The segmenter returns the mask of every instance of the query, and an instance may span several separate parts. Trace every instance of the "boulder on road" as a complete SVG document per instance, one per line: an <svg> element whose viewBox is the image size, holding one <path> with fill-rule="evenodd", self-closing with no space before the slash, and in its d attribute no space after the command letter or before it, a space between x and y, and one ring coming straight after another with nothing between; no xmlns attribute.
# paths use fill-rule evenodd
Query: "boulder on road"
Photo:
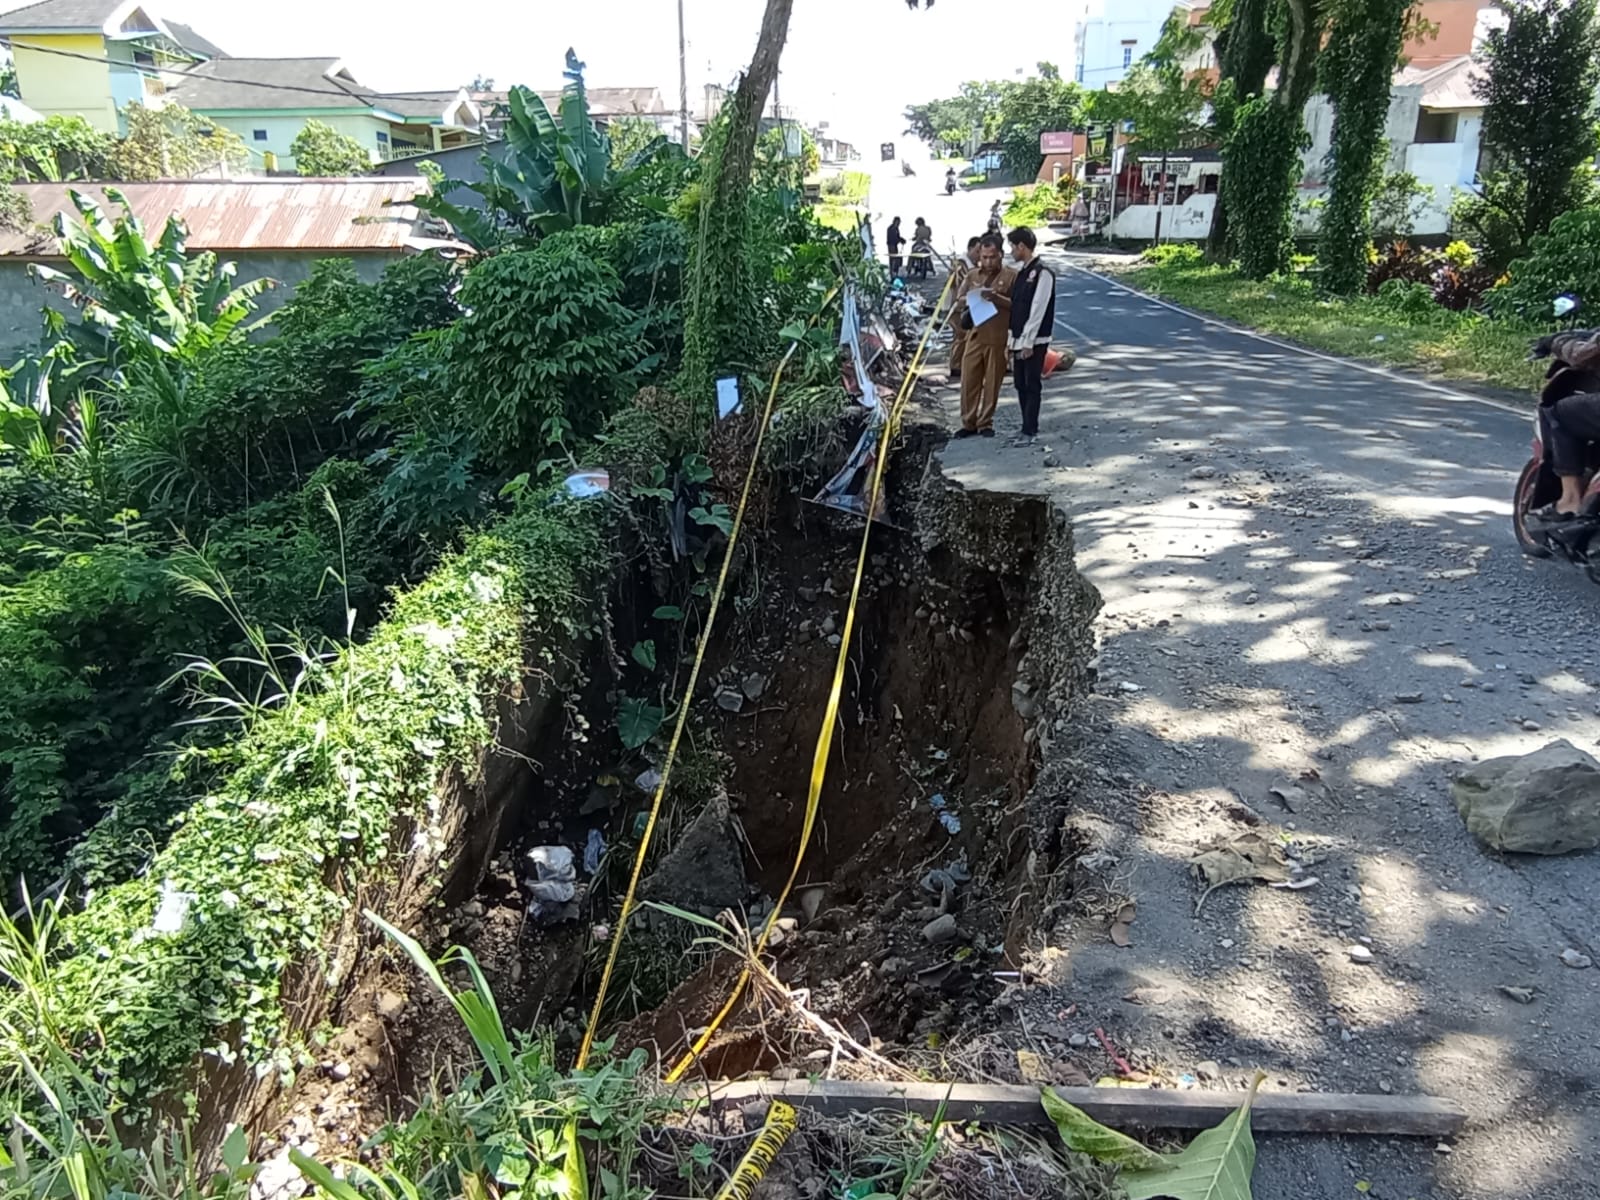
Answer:
<svg viewBox="0 0 1600 1200"><path fill-rule="evenodd" d="M1469 831L1492 849L1517 853L1558 854L1600 846L1600 761L1564 740L1557 740L1530 754L1497 758L1462 768L1453 775L1452 789L1457 807Z"/></svg>

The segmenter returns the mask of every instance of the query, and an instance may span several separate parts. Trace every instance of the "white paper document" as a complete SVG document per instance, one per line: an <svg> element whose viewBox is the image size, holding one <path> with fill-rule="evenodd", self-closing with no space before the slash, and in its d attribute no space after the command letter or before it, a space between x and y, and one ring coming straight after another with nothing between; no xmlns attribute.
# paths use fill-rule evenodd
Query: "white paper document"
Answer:
<svg viewBox="0 0 1600 1200"><path fill-rule="evenodd" d="M967 294L967 303L974 327L984 324L997 315L998 309L995 304L983 298L975 289Z"/></svg>

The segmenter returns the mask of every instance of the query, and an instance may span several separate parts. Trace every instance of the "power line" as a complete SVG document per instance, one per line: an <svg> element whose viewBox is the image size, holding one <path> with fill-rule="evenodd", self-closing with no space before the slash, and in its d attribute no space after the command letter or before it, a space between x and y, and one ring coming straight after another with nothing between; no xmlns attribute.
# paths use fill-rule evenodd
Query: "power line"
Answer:
<svg viewBox="0 0 1600 1200"><path fill-rule="evenodd" d="M85 53L29 44L24 47L30 51L104 64L133 66L145 77L172 75L249 87L332 96L348 100L370 101L389 99L432 103L439 100L439 94L421 94L362 92L339 88L321 88L204 74L195 69L179 70L124 63L109 58Z"/></svg>

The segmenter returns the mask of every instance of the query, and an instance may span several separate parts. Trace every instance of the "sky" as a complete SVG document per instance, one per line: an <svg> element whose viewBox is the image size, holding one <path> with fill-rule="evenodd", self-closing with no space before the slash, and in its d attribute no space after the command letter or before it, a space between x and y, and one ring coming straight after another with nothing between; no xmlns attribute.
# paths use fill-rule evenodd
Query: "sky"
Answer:
<svg viewBox="0 0 1600 1200"><path fill-rule="evenodd" d="M522 82L538 88L559 88L565 50L575 48L592 86L657 86L672 107L678 95L677 8L673 0L476 0L457 6L422 0L274 0L270 5L224 0L149 0L153 12L191 25L233 56L340 56L359 81L378 90L437 89L461 85L482 74L503 87ZM967 78L1017 78L1043 59L1071 69L1073 35L1072 20L1033 16L1021 32L1009 32L1017 10L986 0L936 0L934 9L909 11L904 0L796 0L778 86L784 112L807 122L827 121L835 134L864 147L901 136L905 106L952 93ZM747 63L759 29L764 0L684 0L691 107L706 82L728 84Z"/></svg>

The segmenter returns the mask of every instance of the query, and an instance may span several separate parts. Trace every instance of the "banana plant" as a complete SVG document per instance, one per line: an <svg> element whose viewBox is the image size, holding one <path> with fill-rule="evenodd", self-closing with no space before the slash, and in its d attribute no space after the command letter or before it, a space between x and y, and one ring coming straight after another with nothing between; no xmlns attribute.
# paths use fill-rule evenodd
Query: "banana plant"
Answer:
<svg viewBox="0 0 1600 1200"><path fill-rule="evenodd" d="M610 141L591 118L583 75L584 65L570 48L566 56L565 84L557 115L552 115L540 95L523 86L512 87L507 100L504 160L485 154L478 159L485 178L471 183L446 179L433 194L406 202L451 224L459 237L482 252L527 242L578 226L603 223L606 206L619 189L629 186L654 157L677 150L663 137L634 154L618 169L612 166ZM448 195L463 188L477 193L484 201L482 209L453 203Z"/></svg>
<svg viewBox="0 0 1600 1200"><path fill-rule="evenodd" d="M82 325L72 331L84 349L115 362L123 358L176 358L189 362L204 350L237 336L255 308L255 297L275 284L267 278L236 285L236 264L219 262L214 253L187 254L187 230L180 219L170 218L153 244L121 192L107 187L106 197L125 211L113 221L92 198L73 189L68 194L82 221L58 214L55 230L72 270L64 271L38 263L28 267L34 277L56 289L82 311Z"/></svg>

